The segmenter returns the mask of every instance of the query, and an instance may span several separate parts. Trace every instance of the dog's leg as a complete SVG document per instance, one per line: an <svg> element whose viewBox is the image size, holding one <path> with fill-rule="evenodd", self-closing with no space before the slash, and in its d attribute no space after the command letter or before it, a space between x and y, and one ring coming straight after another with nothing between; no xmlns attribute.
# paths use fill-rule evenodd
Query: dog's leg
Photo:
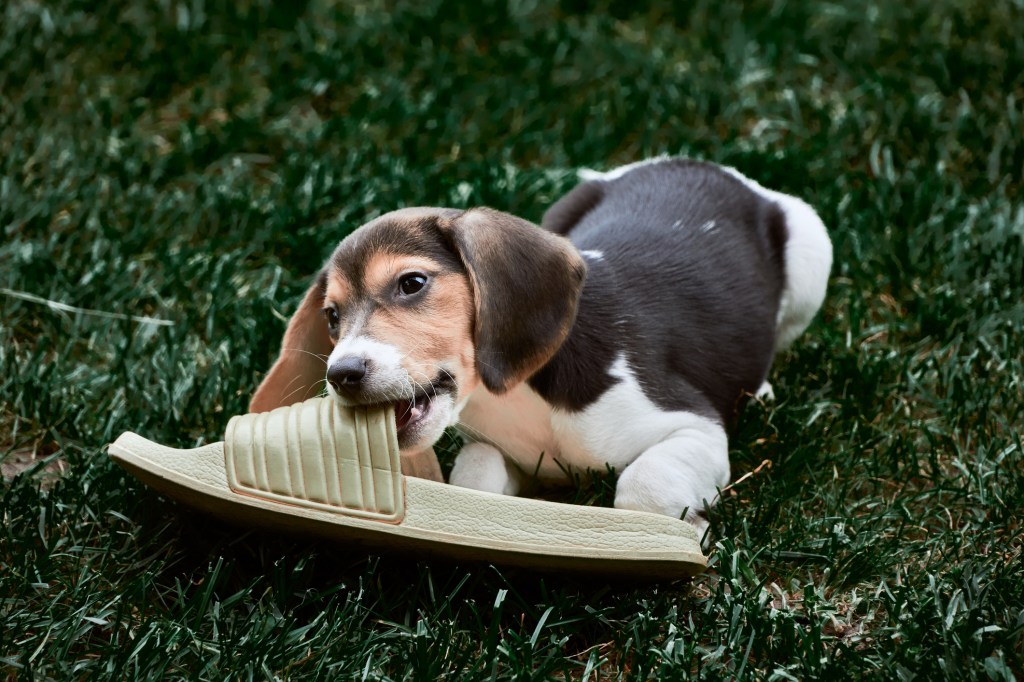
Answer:
<svg viewBox="0 0 1024 682"><path fill-rule="evenodd" d="M508 495L517 495L521 489L522 475L518 468L506 459L499 450L489 444L476 442L467 444L462 448L456 458L449 480L450 484L482 491Z"/></svg>
<svg viewBox="0 0 1024 682"><path fill-rule="evenodd" d="M727 484L730 475L727 436L722 426L711 420L697 417L694 424L674 432L666 438L649 448L624 469L618 480L614 507L657 513L679 518L685 511L685 520L695 525L701 534L707 527L707 522L700 513L716 500L719 489Z"/></svg>

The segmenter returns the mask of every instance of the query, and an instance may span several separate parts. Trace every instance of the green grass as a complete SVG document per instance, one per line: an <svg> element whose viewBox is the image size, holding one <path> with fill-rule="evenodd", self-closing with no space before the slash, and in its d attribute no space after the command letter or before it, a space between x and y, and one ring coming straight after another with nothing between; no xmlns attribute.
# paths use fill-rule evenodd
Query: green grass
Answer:
<svg viewBox="0 0 1024 682"><path fill-rule="evenodd" d="M344 3L194 0L40 3L12 0L0 10L0 287L83 308L168 320L169 327L60 311L0 292L0 517L0 670L8 679L599 679L1024 678L1024 191L1024 5L1019 1L697 1L671 11L639 1ZM730 490L711 518L716 545L709 572L690 583L637 586L581 582L577 577L392 557L234 528L176 506L146 489L109 462L103 446L128 428L178 447L218 439L229 416L243 410L312 274L337 240L372 216L406 204L489 205L536 221L582 166L608 167L664 151L735 165L764 184L800 195L817 207L830 228L837 255L829 296L817 322L775 368L776 405L750 404L731 435L734 477L757 470ZM606 482L576 492L575 499L608 502Z"/></svg>

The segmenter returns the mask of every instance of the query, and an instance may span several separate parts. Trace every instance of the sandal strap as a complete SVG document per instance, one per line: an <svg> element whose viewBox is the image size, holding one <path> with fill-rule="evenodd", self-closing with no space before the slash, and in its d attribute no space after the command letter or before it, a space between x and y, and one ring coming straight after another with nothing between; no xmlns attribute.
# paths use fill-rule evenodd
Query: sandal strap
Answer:
<svg viewBox="0 0 1024 682"><path fill-rule="evenodd" d="M237 493L330 512L395 523L400 522L406 512L395 421L392 408L341 407L333 400L315 398L268 412L235 416L227 424L224 450L228 485Z"/></svg>

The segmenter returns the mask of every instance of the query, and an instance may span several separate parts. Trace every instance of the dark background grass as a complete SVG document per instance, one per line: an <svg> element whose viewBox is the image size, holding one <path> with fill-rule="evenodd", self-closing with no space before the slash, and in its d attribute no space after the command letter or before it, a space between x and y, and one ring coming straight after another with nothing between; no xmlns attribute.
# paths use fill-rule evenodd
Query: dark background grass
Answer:
<svg viewBox="0 0 1024 682"><path fill-rule="evenodd" d="M1024 676L1024 569L1022 565L1024 358L1024 5L1019 1L706 1L665 6L639 1L343 3L202 2L12 2L0 9L0 401L0 668L8 678L383 679L907 678L1004 679ZM218 439L228 416L243 411L309 278L337 240L370 217L404 205L492 206L536 221L582 166L605 168L665 151L731 164L766 185L807 198L829 225L837 258L824 313L774 370L777 404L748 406L732 435L733 476L758 471L734 487L711 516L716 546L710 571L691 583L631 587L489 567L371 556L347 548L241 531L174 506L123 474L106 457L103 446L128 428L179 447ZM167 320L166 326L53 310L20 294L84 308ZM607 482L599 482L573 499L607 502Z"/></svg>

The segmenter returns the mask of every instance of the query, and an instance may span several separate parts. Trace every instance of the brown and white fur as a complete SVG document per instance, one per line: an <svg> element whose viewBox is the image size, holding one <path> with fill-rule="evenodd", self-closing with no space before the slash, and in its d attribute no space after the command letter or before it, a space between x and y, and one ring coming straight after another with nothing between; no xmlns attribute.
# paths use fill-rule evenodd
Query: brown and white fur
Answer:
<svg viewBox="0 0 1024 682"><path fill-rule="evenodd" d="M547 212L543 228L492 209L409 208L389 213L364 225L341 242L316 279L286 329L281 354L252 399L250 411L265 411L319 394L326 374L327 393L345 404L395 404L402 451L429 449L448 426L458 425L467 438L449 478L453 484L504 494L518 494L529 480L563 481L570 472L618 470L615 506L677 516L705 527L703 512L730 478L726 425L746 395L771 392L766 380L773 355L803 333L823 301L833 252L826 231L814 210L798 199L763 188L730 168L662 157L603 173L580 174L586 180Z"/></svg>

